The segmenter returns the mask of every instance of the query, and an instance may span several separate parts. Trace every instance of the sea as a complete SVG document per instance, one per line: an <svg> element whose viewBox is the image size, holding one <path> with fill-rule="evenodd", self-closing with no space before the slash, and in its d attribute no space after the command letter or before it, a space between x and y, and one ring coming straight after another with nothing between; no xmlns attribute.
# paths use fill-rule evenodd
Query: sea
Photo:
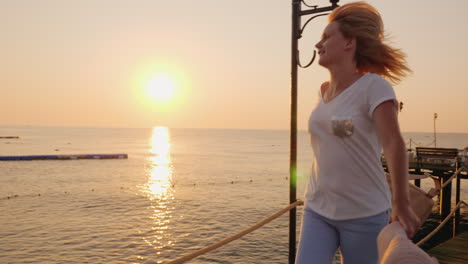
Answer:
<svg viewBox="0 0 468 264"><path fill-rule="evenodd" d="M164 263L212 244L251 226L287 206L289 202L289 131L285 130L179 129L165 127L141 128L43 127L25 126L0 126L0 136L19 136L18 139L0 139L0 156L27 155L100 154L127 153L128 159L0 161L0 263ZM288 263L288 213L253 232L220 248L192 260L187 263ZM310 168L312 153L307 132L298 132L298 198L302 199ZM464 149L468 144L468 134L437 133L437 146ZM430 146L434 140L433 133L404 133L405 141L413 146ZM434 185L431 180L423 180L422 189L428 189ZM297 225L299 230L302 214L302 206L297 211ZM468 187L462 191L462 199L468 200Z"/></svg>

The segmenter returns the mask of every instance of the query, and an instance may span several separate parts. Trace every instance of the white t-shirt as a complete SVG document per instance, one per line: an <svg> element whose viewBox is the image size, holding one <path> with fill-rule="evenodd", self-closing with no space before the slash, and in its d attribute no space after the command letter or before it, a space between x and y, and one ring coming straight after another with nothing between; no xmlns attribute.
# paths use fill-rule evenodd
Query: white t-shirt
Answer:
<svg viewBox="0 0 468 264"><path fill-rule="evenodd" d="M311 177L306 192L306 206L322 216L335 220L342 220L360 218L378 214L391 208L391 195L382 165L380 160L381 148L373 120L373 112L378 105L389 100L393 100L396 108L398 104L392 86L385 80L377 74L367 73L329 102L325 102L322 98L312 113L309 120L309 131L314 154Z"/></svg>

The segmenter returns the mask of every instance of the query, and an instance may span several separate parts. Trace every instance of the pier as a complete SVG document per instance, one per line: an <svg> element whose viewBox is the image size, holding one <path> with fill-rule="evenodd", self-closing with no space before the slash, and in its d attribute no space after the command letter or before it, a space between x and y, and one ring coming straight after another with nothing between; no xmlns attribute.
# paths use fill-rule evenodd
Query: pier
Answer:
<svg viewBox="0 0 468 264"><path fill-rule="evenodd" d="M427 251L430 255L436 257L440 263L468 263L468 254L466 254L466 245L468 245L468 232L464 232L460 225L460 213L461 207L466 206L466 203L460 199L461 185L461 179L468 179L468 158L466 155L466 151L462 151L455 148L437 148L417 147L415 151L409 150L408 158L409 164L409 173L416 186L420 187L420 180L424 178L430 178L434 180L436 187L429 191L429 197L437 196L439 200L439 213L442 220L437 228L416 244L419 246L423 245L441 230L450 221L452 225L450 239L432 248ZM387 165L384 157L382 155L382 166L388 171ZM452 186L455 190L455 202L452 204Z"/></svg>
<svg viewBox="0 0 468 264"><path fill-rule="evenodd" d="M21 161L42 160L67 160L90 159L128 159L128 154L69 154L67 155L38 155L16 156L0 156L0 161Z"/></svg>
<svg viewBox="0 0 468 264"><path fill-rule="evenodd" d="M461 179L467 179L468 177L466 169L460 170L462 168L467 168L468 159L460 154L462 151L455 148L437 148L417 147L414 152L412 151L408 152L409 174L416 177L414 184L420 188L420 178L432 178L436 183L437 188L440 193L438 193L439 203L440 205L439 212L442 218L444 218L448 216L451 210L452 182L455 181L456 185L455 191L456 193L456 205L460 200ZM387 172L388 170L385 158L382 155L382 165Z"/></svg>
<svg viewBox="0 0 468 264"><path fill-rule="evenodd" d="M439 245L428 251L429 254L437 258L440 264L445 264L468 263L467 244L468 246L468 232L463 232L454 238Z"/></svg>

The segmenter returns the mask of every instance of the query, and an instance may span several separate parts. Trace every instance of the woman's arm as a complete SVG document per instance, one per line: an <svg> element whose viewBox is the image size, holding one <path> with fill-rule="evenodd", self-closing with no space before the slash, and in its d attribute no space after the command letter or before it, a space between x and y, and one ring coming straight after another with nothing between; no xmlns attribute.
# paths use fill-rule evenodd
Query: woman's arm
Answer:
<svg viewBox="0 0 468 264"><path fill-rule="evenodd" d="M410 238L416 233L417 229L420 225L420 221L411 208L409 203L408 170L408 165L407 154L405 144L400 131L397 115L397 111L393 101L389 100L377 106L373 113L373 117L378 136L383 148L384 153L391 179L393 207L392 210L392 221L399 221Z"/></svg>

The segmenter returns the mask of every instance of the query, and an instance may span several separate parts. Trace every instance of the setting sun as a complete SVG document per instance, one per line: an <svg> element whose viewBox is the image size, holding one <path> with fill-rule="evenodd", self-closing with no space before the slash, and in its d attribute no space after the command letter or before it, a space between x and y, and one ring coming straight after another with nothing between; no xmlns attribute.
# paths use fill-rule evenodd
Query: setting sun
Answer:
<svg viewBox="0 0 468 264"><path fill-rule="evenodd" d="M166 102L174 97L176 90L176 84L174 80L167 76L163 75L157 75L149 80L146 86L147 95L152 99L159 102Z"/></svg>
<svg viewBox="0 0 468 264"><path fill-rule="evenodd" d="M158 111L159 116L162 111L176 111L189 96L189 86L187 76L180 65L159 62L158 64L152 63L145 63L135 69L132 85L135 96L143 110L148 114L156 114L152 111Z"/></svg>

